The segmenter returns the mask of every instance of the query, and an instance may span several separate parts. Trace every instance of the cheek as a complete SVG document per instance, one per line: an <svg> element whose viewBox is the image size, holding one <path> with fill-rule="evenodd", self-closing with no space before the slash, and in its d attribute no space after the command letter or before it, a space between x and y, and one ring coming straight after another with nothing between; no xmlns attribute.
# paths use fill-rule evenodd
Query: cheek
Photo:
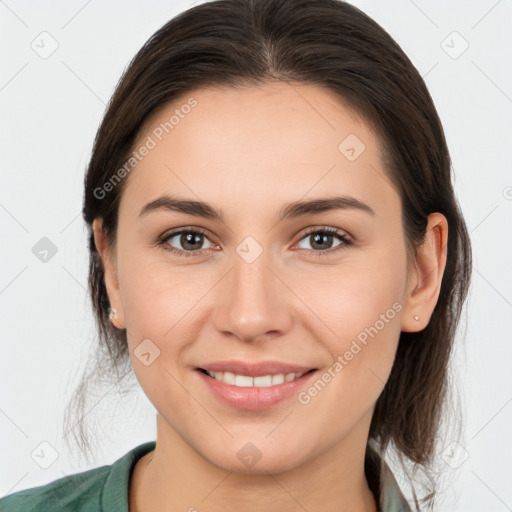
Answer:
<svg viewBox="0 0 512 512"><path fill-rule="evenodd" d="M171 265L162 254L163 249L152 248L150 249L137 249L131 252L125 251L119 263L120 286L127 327L131 332L147 336L152 335L161 339L175 326L200 299L204 281L200 276L196 276L189 266L179 266Z"/></svg>
<svg viewBox="0 0 512 512"><path fill-rule="evenodd" d="M324 333L320 339L332 358L332 363L325 373L323 381L328 381L331 395L325 402L335 401L349 408L358 408L361 412L372 405L381 393L392 367L401 330L401 312L403 308L403 291L406 283L405 252L389 249L365 253L365 259L356 257L335 269L331 268L321 279L316 279L314 287L302 286L298 294L316 315L309 315L309 329L317 334Z"/></svg>
<svg viewBox="0 0 512 512"><path fill-rule="evenodd" d="M338 336L326 335L322 340L333 360L326 368L322 368L316 380L298 396L299 402L312 409L317 418L329 418L329 431L333 438L343 438L359 419L370 413L383 390L392 369L401 329L400 314L402 306L399 301L391 302L392 293L388 301L378 294L362 297L362 301L354 300L347 304L345 310L338 310L338 315L327 320ZM318 428L325 428L319 419Z"/></svg>
<svg viewBox="0 0 512 512"><path fill-rule="evenodd" d="M393 339L400 330L390 324L399 324L400 310L402 309L403 295L406 284L405 253L387 248L355 253L338 265L327 267L320 271L312 270L295 279L297 294L315 315L303 315L304 320L309 317L314 321L320 320L327 329L321 328L327 333L326 340L333 339L328 343L332 350L338 353L344 349L346 341L355 338L359 334L377 323L377 329L384 332L393 330Z"/></svg>
<svg viewBox="0 0 512 512"><path fill-rule="evenodd" d="M182 379L187 370L181 367L180 360L193 345L204 325L202 302L219 277L212 274L212 270L205 266L202 271L186 265L180 266L171 266L161 255L156 262L146 255L132 253L126 255L119 267L120 284L130 355L135 373L145 392L151 397L161 394L162 381L166 382L173 378L165 371L170 373L178 379ZM151 356L140 357L143 353ZM154 359L149 365L143 364Z"/></svg>

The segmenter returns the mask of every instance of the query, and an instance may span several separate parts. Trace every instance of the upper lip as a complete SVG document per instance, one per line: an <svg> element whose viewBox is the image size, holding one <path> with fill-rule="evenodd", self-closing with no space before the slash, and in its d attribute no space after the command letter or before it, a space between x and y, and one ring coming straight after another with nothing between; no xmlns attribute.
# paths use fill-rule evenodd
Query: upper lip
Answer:
<svg viewBox="0 0 512 512"><path fill-rule="evenodd" d="M238 375L242 375L254 377L269 375L295 373L304 373L315 368L294 364L286 363L275 361L266 361L257 363L234 360L227 360L225 361L218 361L206 364L200 367L200 369L208 370L214 372L231 372Z"/></svg>

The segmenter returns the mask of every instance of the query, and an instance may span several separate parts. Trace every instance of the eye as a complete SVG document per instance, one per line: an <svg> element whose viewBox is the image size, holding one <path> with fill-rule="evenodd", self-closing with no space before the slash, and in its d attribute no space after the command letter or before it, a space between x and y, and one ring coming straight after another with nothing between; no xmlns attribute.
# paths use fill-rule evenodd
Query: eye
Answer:
<svg viewBox="0 0 512 512"><path fill-rule="evenodd" d="M171 253L181 256L195 256L215 247L218 247L210 241L206 235L206 232L198 228L192 229L182 229L162 235L158 240L158 244ZM336 228L324 227L310 229L301 239L297 245L308 253L317 256L329 255L345 249L353 243L345 234ZM303 240L307 241L311 248L306 248L299 246ZM336 245L333 245L333 241L336 237L340 242ZM210 244L206 247L203 247L205 240Z"/></svg>
<svg viewBox="0 0 512 512"><path fill-rule="evenodd" d="M206 236L204 231L196 229L189 229L183 230L181 230L164 234L159 240L159 244L163 246L164 249L172 253L185 256L193 256L215 246ZM202 247L206 239L210 244L207 248ZM178 244L178 248L174 246Z"/></svg>
<svg viewBox="0 0 512 512"><path fill-rule="evenodd" d="M324 227L322 228L314 228L307 232L303 237L299 243L305 240L308 242L311 248L307 248L301 247L309 253L319 256L328 255L345 249L353 243L344 233L335 228ZM338 244L333 246L333 238L338 238L341 242Z"/></svg>

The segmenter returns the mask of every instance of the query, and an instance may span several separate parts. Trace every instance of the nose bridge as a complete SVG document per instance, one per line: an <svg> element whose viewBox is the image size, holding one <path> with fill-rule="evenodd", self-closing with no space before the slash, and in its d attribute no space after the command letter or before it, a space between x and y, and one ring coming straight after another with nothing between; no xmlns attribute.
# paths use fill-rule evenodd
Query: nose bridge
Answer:
<svg viewBox="0 0 512 512"><path fill-rule="evenodd" d="M286 293L283 285L270 269L272 265L269 251L264 251L262 247L257 247L254 240L246 240L237 247L236 252L233 256L233 265L221 293L225 296L218 303L217 310L215 316L216 326L220 331L229 332L246 341L250 341L267 333L284 331L289 327L290 317L290 312L284 299Z"/></svg>

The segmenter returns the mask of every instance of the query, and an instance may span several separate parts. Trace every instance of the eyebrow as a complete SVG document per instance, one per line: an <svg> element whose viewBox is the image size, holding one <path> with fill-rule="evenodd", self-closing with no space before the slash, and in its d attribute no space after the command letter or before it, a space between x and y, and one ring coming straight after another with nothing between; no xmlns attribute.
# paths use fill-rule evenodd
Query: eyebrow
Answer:
<svg viewBox="0 0 512 512"><path fill-rule="evenodd" d="M343 210L357 210L375 216L375 211L368 205L353 197L343 196L320 198L303 201L292 202L281 209L279 216L279 221L314 214L340 209ZM219 221L224 222L224 218L222 210L216 208L205 202L185 199L164 195L146 204L139 213L139 218L151 212L156 211L173 211Z"/></svg>

